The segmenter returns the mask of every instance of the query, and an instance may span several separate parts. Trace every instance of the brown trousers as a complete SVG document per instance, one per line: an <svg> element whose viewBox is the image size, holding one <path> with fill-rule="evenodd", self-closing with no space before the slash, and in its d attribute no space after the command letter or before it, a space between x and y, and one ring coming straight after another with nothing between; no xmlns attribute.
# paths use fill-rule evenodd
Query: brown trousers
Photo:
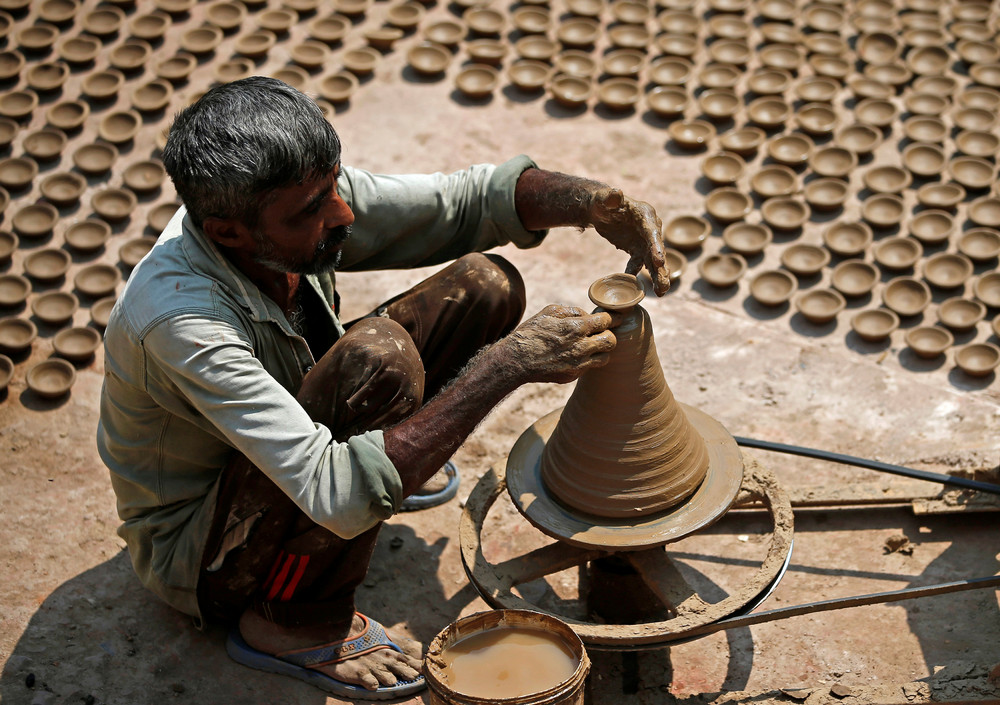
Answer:
<svg viewBox="0 0 1000 705"><path fill-rule="evenodd" d="M477 351L513 330L524 313L525 301L523 282L514 267L501 257L473 253L461 259L375 310L375 314L347 325L347 333L324 353L305 377L297 398L314 420L327 426L337 440L400 423L451 380ZM307 624L346 625L354 615L354 592L366 575L381 523L354 539L343 540L309 519L269 478L241 455L222 471L213 522L208 538L197 590L203 617L232 623L250 606L272 622L291 627ZM236 535L237 546L226 553Z"/></svg>

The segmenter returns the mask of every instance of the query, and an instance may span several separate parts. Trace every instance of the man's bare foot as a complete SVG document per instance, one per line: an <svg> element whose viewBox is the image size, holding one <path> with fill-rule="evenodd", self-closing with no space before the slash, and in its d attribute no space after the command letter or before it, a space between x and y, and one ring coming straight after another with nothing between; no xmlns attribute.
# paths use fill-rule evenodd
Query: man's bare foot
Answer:
<svg viewBox="0 0 1000 705"><path fill-rule="evenodd" d="M334 664L314 669L337 680L374 690L381 686L393 686L399 681L410 681L420 676L422 664L422 647L420 643L407 638L399 638L387 633L390 639L405 651L401 654L393 649L380 649ZM333 630L320 626L293 628L284 627L268 621L251 609L247 609L241 617L239 627L240 633L248 645L257 650L272 655L288 651L309 648L358 636L364 628L364 620L356 613L349 630Z"/></svg>

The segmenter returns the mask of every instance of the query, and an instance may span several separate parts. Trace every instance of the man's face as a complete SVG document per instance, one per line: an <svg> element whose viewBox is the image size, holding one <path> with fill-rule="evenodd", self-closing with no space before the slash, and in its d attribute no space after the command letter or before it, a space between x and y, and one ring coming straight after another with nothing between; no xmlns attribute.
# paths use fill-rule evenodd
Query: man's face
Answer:
<svg viewBox="0 0 1000 705"><path fill-rule="evenodd" d="M301 274L318 274L334 270L340 261L342 244L350 234L350 227L354 220L353 212L337 193L336 180L340 173L339 166L330 174L309 180L300 185L294 185L277 189L271 194L261 211L257 226L253 233L257 248L253 256L255 261L277 271Z"/></svg>

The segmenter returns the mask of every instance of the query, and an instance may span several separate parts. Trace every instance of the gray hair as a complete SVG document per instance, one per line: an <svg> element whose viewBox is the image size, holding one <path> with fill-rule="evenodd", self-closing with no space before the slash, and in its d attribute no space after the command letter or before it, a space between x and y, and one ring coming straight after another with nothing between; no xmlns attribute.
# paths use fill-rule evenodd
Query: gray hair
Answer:
<svg viewBox="0 0 1000 705"><path fill-rule="evenodd" d="M176 115L161 158L189 214L199 227L207 217L236 218L248 227L255 227L262 207L267 201L268 192L331 173L340 162L341 146L336 132L312 99L279 80L259 75L214 87L192 105Z"/></svg>

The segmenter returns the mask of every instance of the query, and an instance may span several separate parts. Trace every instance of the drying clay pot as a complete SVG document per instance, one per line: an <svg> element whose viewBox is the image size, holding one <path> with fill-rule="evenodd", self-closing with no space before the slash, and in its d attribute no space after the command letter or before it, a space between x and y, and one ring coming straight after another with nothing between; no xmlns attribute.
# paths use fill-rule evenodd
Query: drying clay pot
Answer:
<svg viewBox="0 0 1000 705"><path fill-rule="evenodd" d="M58 219L58 212L53 205L43 202L38 202L21 207L13 216L12 223L13 230L22 237L41 237L50 233Z"/></svg>
<svg viewBox="0 0 1000 705"><path fill-rule="evenodd" d="M90 309L91 317L91 321L102 330L107 326L110 316L111 311L116 301L116 296L108 296L100 299L94 302Z"/></svg>
<svg viewBox="0 0 1000 705"><path fill-rule="evenodd" d="M987 160L981 158L968 156L961 156L951 159L948 165L948 169L953 179L966 188L975 190L990 188L995 178L995 166Z"/></svg>
<svg viewBox="0 0 1000 705"><path fill-rule="evenodd" d="M935 326L922 326L908 330L905 337L907 345L921 358L933 359L939 356L954 343L954 337L948 330Z"/></svg>
<svg viewBox="0 0 1000 705"><path fill-rule="evenodd" d="M68 139L64 132L55 128L45 128L31 132L25 136L22 146L29 157L36 161L47 162L59 156L62 150L66 146Z"/></svg>
<svg viewBox="0 0 1000 705"><path fill-rule="evenodd" d="M993 110L1000 107L1000 92L994 88L980 85L970 85L963 90L958 96L958 102L961 106L979 108L989 110Z"/></svg>
<svg viewBox="0 0 1000 705"><path fill-rule="evenodd" d="M204 25L185 30L180 37L179 45L182 50L196 56L212 53L219 45L224 37L223 32L219 27L212 25Z"/></svg>
<svg viewBox="0 0 1000 705"><path fill-rule="evenodd" d="M553 97L559 104L572 109L577 109L585 106L592 93L592 88L589 80L573 76L557 75L551 82L549 87Z"/></svg>
<svg viewBox="0 0 1000 705"><path fill-rule="evenodd" d="M866 63L886 63L896 59L901 55L903 47L898 36L894 34L885 32L876 32L869 34L863 34L857 38L856 49L858 57Z"/></svg>
<svg viewBox="0 0 1000 705"><path fill-rule="evenodd" d="M718 185L735 183L742 175L746 165L743 159L738 155L727 152L722 152L708 156L702 161L701 168L702 174L711 182Z"/></svg>
<svg viewBox="0 0 1000 705"><path fill-rule="evenodd" d="M946 156L943 149L935 144L915 142L910 144L904 149L902 157L904 165L912 174L924 178L932 177L941 174L946 164Z"/></svg>
<svg viewBox="0 0 1000 705"><path fill-rule="evenodd" d="M705 90L698 98L698 103L703 113L711 119L720 121L732 118L740 108L740 99L732 89L717 88Z"/></svg>
<svg viewBox="0 0 1000 705"><path fill-rule="evenodd" d="M748 79L748 87L750 91L761 96L782 94L792 83L792 74L786 69L765 66L754 71Z"/></svg>
<svg viewBox="0 0 1000 705"><path fill-rule="evenodd" d="M823 231L823 244L832 252L843 257L854 257L864 253L873 240L873 234L871 228L866 224L862 222L836 221Z"/></svg>
<svg viewBox="0 0 1000 705"><path fill-rule="evenodd" d="M276 35L283 35L287 33L291 27L297 23L298 19L298 14L293 10L286 8L271 8L260 12L257 16L257 25L260 30L264 30L272 32ZM341 7L337 10L342 12Z"/></svg>
<svg viewBox="0 0 1000 705"><path fill-rule="evenodd" d="M168 202L157 205L148 212L147 221L148 226L158 233L160 233L165 229L169 222L180 207L180 203L174 202Z"/></svg>
<svg viewBox="0 0 1000 705"><path fill-rule="evenodd" d="M115 144L123 144L131 141L136 135L142 125L142 116L134 110L123 110L109 113L101 119L98 128L98 134L102 139Z"/></svg>
<svg viewBox="0 0 1000 705"><path fill-rule="evenodd" d="M361 85L356 76L348 71L341 71L323 77L319 83L318 88L319 95L333 104L339 104L348 101Z"/></svg>
<svg viewBox="0 0 1000 705"><path fill-rule="evenodd" d="M752 100L747 107L747 117L754 123L768 129L783 125L788 121L791 115L791 108L786 101L777 96L764 96Z"/></svg>
<svg viewBox="0 0 1000 705"><path fill-rule="evenodd" d="M752 198L734 187L724 187L713 191L705 198L705 207L708 213L716 220L721 223L726 224L744 219L750 212L753 206ZM773 223L768 223L773 228Z"/></svg>
<svg viewBox="0 0 1000 705"><path fill-rule="evenodd" d="M835 319L837 315L845 307L846 303L842 295L837 291L826 289L817 289L805 293L799 296L796 301L796 306L799 312L809 321L816 324L825 324Z"/></svg>
<svg viewBox="0 0 1000 705"><path fill-rule="evenodd" d="M521 6L513 11L511 18L515 28L524 34L543 34L547 32L550 27L551 19L549 11L545 7Z"/></svg>
<svg viewBox="0 0 1000 705"><path fill-rule="evenodd" d="M716 133L715 127L711 123L701 120L696 119L672 122L668 129L670 136L679 146L688 149L704 148L708 142Z"/></svg>
<svg viewBox="0 0 1000 705"><path fill-rule="evenodd" d="M967 214L970 221L979 226L992 228L996 228L1000 227L1000 196L988 195L977 198L968 204Z"/></svg>
<svg viewBox="0 0 1000 705"><path fill-rule="evenodd" d="M912 91L907 94L904 100L905 107L914 115L933 116L939 116L949 105L948 99L944 96L934 93L918 91Z"/></svg>
<svg viewBox="0 0 1000 705"><path fill-rule="evenodd" d="M0 160L0 185L11 190L19 190L29 186L37 175L39 170L38 164L33 159L26 157L8 157Z"/></svg>
<svg viewBox="0 0 1000 705"><path fill-rule="evenodd" d="M958 241L958 251L976 262L988 262L995 259L1000 253L1000 231L985 227L979 227L963 232Z"/></svg>
<svg viewBox="0 0 1000 705"><path fill-rule="evenodd" d="M57 90L62 87L69 75L69 67L65 62L58 61L33 64L26 72L26 80L29 88L43 93Z"/></svg>
<svg viewBox="0 0 1000 705"><path fill-rule="evenodd" d="M825 76L839 80L843 80L848 74L851 68L851 64L845 59L838 56L819 54L814 54L808 58L808 62L816 74L821 76Z"/></svg>
<svg viewBox="0 0 1000 705"><path fill-rule="evenodd" d="M34 91L25 89L12 91L0 95L0 115L17 120L19 120L29 117L38 104L39 100L38 96Z"/></svg>
<svg viewBox="0 0 1000 705"><path fill-rule="evenodd" d="M382 52L389 52L397 42L405 36L405 32L398 27L384 26L365 30L364 36L370 47ZM327 47L323 43L322 46Z"/></svg>
<svg viewBox="0 0 1000 705"><path fill-rule="evenodd" d="M810 209L807 204L789 196L771 198L763 203L760 210L763 219L773 230L784 231L798 230L808 221L811 215Z"/></svg>
<svg viewBox="0 0 1000 705"><path fill-rule="evenodd" d="M71 319L79 306L79 302L76 296L69 292L55 291L49 291L39 295L33 299L31 306L32 312L36 318L48 325L62 325Z"/></svg>
<svg viewBox="0 0 1000 705"><path fill-rule="evenodd" d="M864 340L870 342L880 342L889 337L898 327L900 322L897 314L891 310L883 309L874 309L859 312L852 317L851 324L855 333Z"/></svg>
<svg viewBox="0 0 1000 705"><path fill-rule="evenodd" d="M40 19L46 22L58 25L70 22L76 15L79 12L80 4L78 0L44 0L39 5L39 10L38 15Z"/></svg>
<svg viewBox="0 0 1000 705"><path fill-rule="evenodd" d="M18 123L12 119L7 117L0 117L0 147L6 147L10 145L19 130Z"/></svg>
<svg viewBox="0 0 1000 705"><path fill-rule="evenodd" d="M935 245L948 241L954 229L954 217L945 210L923 210L912 217L909 224L909 233L926 245Z"/></svg>
<svg viewBox="0 0 1000 705"><path fill-rule="evenodd" d="M468 8L461 17L472 34L492 37L500 34L504 28L506 19L504 14L495 9L483 6L476 6Z"/></svg>
<svg viewBox="0 0 1000 705"><path fill-rule="evenodd" d="M85 295L92 298L101 298L113 294L121 279L121 274L117 267L102 263L95 263L84 267L78 271L74 279L74 285L76 289Z"/></svg>
<svg viewBox="0 0 1000 705"><path fill-rule="evenodd" d="M123 173L123 181L126 187L138 194L149 193L158 190L168 175L162 163L157 158L136 162L127 167Z"/></svg>
<svg viewBox="0 0 1000 705"><path fill-rule="evenodd" d="M915 79L912 84L913 91L927 92L943 96L950 100L958 86L957 78L949 75L930 75L926 76L921 76Z"/></svg>
<svg viewBox="0 0 1000 705"><path fill-rule="evenodd" d="M652 35L645 27L632 24L619 24L608 27L607 34L608 38L612 46L620 48L645 49L651 41Z"/></svg>
<svg viewBox="0 0 1000 705"><path fill-rule="evenodd" d="M962 130L955 138L955 143L961 153L971 156L990 159L995 157L1000 146L1000 137L991 132L976 130Z"/></svg>
<svg viewBox="0 0 1000 705"><path fill-rule="evenodd" d="M163 79L154 79L143 84L134 89L131 95L131 104L134 109L142 113L157 112L164 109L169 104L174 92L172 84Z"/></svg>
<svg viewBox="0 0 1000 705"><path fill-rule="evenodd" d="M100 6L84 15L82 24L83 30L97 37L110 37L119 31L125 22L125 13L120 9L113 6Z"/></svg>
<svg viewBox="0 0 1000 705"><path fill-rule="evenodd" d="M163 59L155 63L154 70L157 78L163 79L175 84L180 83L186 80L197 65L197 59L193 54L182 51L176 53L174 56ZM245 54L247 52L239 52Z"/></svg>
<svg viewBox="0 0 1000 705"><path fill-rule="evenodd" d="M0 264L6 264L11 260L13 252L17 250L20 240L14 233L4 230L0 230Z"/></svg>
<svg viewBox="0 0 1000 705"><path fill-rule="evenodd" d="M751 125L747 125L742 127L725 132L720 138L720 145L724 150L744 157L753 155L764 142L767 134L760 128Z"/></svg>
<svg viewBox="0 0 1000 705"><path fill-rule="evenodd" d="M68 360L82 362L90 359L102 343L101 334L93 328L87 327L72 327L58 332L53 339L53 346L57 355Z"/></svg>
<svg viewBox="0 0 1000 705"><path fill-rule="evenodd" d="M139 70L145 66L153 52L151 45L143 39L130 39L114 48L109 55L109 61L111 66L124 72L131 72Z"/></svg>
<svg viewBox="0 0 1000 705"><path fill-rule="evenodd" d="M316 18L310 21L307 26L308 36L329 45L338 43L344 38L351 27L351 22L347 17L337 14ZM267 32L273 38L273 33Z"/></svg>
<svg viewBox="0 0 1000 705"><path fill-rule="evenodd" d="M665 242L680 251L688 251L700 248L711 230L710 222L699 216L689 215L683 215L671 219L663 229L663 235Z"/></svg>
<svg viewBox="0 0 1000 705"><path fill-rule="evenodd" d="M942 301L938 308L938 316L940 323L949 329L956 332L963 332L972 330L986 316L986 306L980 301L965 299L960 296Z"/></svg>
<svg viewBox="0 0 1000 705"><path fill-rule="evenodd" d="M530 92L542 90L547 84L552 73L552 67L544 62L526 59L522 59L512 63L508 70L508 77L512 84L521 90Z"/></svg>
<svg viewBox="0 0 1000 705"><path fill-rule="evenodd" d="M265 56L277 41L276 33L263 29L254 32L239 35L234 45L235 51L239 54L252 59L256 59ZM157 75L172 81L180 81L170 76L182 73L183 67L179 65L175 66L161 64ZM167 76L162 75L164 71L170 72ZM314 29L313 36L319 39ZM189 69L184 78L190 73Z"/></svg>
<svg viewBox="0 0 1000 705"><path fill-rule="evenodd" d="M81 171L87 174L100 174L106 172L114 164L118 157L118 150L113 144L100 142L81 146L74 151L72 158L74 165Z"/></svg>
<svg viewBox="0 0 1000 705"><path fill-rule="evenodd" d="M743 222L736 222L726 227L723 233L723 241L730 249L739 254L746 256L758 255L773 241L773 234L769 227L763 224L754 224Z"/></svg>
<svg viewBox="0 0 1000 705"><path fill-rule="evenodd" d="M689 59L693 57L700 47L696 38L688 35L667 33L656 36L656 45L663 54L670 56Z"/></svg>
<svg viewBox="0 0 1000 705"><path fill-rule="evenodd" d="M647 92L646 97L647 104L651 111L662 117L674 117L682 115L690 102L686 91L682 88L674 86L659 85Z"/></svg>
<svg viewBox="0 0 1000 705"><path fill-rule="evenodd" d="M985 376L991 374L1000 363L1000 348L990 343L973 343L963 347L955 352L955 361L957 366L971 376Z"/></svg>
<svg viewBox="0 0 1000 705"><path fill-rule="evenodd" d="M47 111L46 116L47 122L52 126L68 132L79 129L90 114L90 105L82 100L71 100L54 103Z"/></svg>
<svg viewBox="0 0 1000 705"><path fill-rule="evenodd" d="M207 5L205 19L225 32L229 32L238 29L247 16L246 6L240 2L229 0L220 0Z"/></svg>
<svg viewBox="0 0 1000 705"><path fill-rule="evenodd" d="M15 40L18 47L26 52L43 52L52 46L60 34L59 28L47 22L36 22L20 29L15 34Z"/></svg>
<svg viewBox="0 0 1000 705"><path fill-rule="evenodd" d="M37 326L29 320L16 317L7 317L0 319L0 352L8 354L16 354L28 349L37 337Z"/></svg>
<svg viewBox="0 0 1000 705"><path fill-rule="evenodd" d="M806 164L813 149L813 142L805 135L793 133L778 136L768 142L767 153L776 162L789 166L798 166Z"/></svg>
<svg viewBox="0 0 1000 705"><path fill-rule="evenodd" d="M124 188L107 187L97 191L92 198L92 206L95 212L107 221L113 223L122 221L128 218L136 206L137 200L135 195L131 190Z"/></svg>
<svg viewBox="0 0 1000 705"><path fill-rule="evenodd" d="M619 111L633 109L638 102L642 94L639 83L634 78L618 77L602 81L598 87L598 101L609 109Z"/></svg>
<svg viewBox="0 0 1000 705"><path fill-rule="evenodd" d="M293 65L289 65L276 70L272 75L272 77L285 83L300 91L305 90L310 77L307 71L299 66Z"/></svg>
<svg viewBox="0 0 1000 705"><path fill-rule="evenodd" d="M750 293L752 297L764 306L779 306L789 301L792 295L797 288L798 283L794 275L784 270L771 270L762 272L754 277L750 284Z"/></svg>
<svg viewBox="0 0 1000 705"><path fill-rule="evenodd" d="M929 183L920 187L917 192L917 198L920 204L930 208L939 209L954 209L957 205L965 200L966 191L960 184L948 182L950 183Z"/></svg>
<svg viewBox="0 0 1000 705"><path fill-rule="evenodd" d="M874 228L890 228L898 226L902 220L905 212L905 206L903 200L898 195L887 193L877 193L864 201L862 205L862 217Z"/></svg>
<svg viewBox="0 0 1000 705"><path fill-rule="evenodd" d="M961 286L973 275L973 265L970 259L961 254L942 252L931 256L924 262L923 271L924 279L932 285L941 288L953 288Z"/></svg>
<svg viewBox="0 0 1000 705"><path fill-rule="evenodd" d="M638 75L645 61L645 54L636 50L626 49L617 49L609 52L603 57L602 66L605 74L616 77L634 77Z"/></svg>
<svg viewBox="0 0 1000 705"><path fill-rule="evenodd" d="M900 167L891 165L881 165L869 168L863 175L863 181L866 187L877 194L899 194L912 183L912 175L906 170Z"/></svg>
<svg viewBox="0 0 1000 705"><path fill-rule="evenodd" d="M554 62L556 71L566 74L577 76L583 78L592 78L598 67L598 61L588 53L580 50L569 49L562 52L556 56ZM630 49L626 55L635 55Z"/></svg>
<svg viewBox="0 0 1000 705"><path fill-rule="evenodd" d="M78 202L87 185L86 179L82 176L73 172L63 172L48 175L40 182L40 191L43 197L57 206L66 207Z"/></svg>
<svg viewBox="0 0 1000 705"><path fill-rule="evenodd" d="M698 264L699 273L704 280L713 286L723 288L733 286L740 279L747 269L747 262L740 254L718 253L701 259Z"/></svg>
<svg viewBox="0 0 1000 705"><path fill-rule="evenodd" d="M66 251L56 248L44 248L33 252L26 256L23 262L24 271L29 278L41 282L53 282L62 279L65 275L71 263L71 258Z"/></svg>
<svg viewBox="0 0 1000 705"><path fill-rule="evenodd" d="M722 39L709 44L708 48L709 56L716 62L732 65L739 67L744 67L752 56L748 43L744 40Z"/></svg>
<svg viewBox="0 0 1000 705"><path fill-rule="evenodd" d="M731 15L720 14L710 17L708 21L708 28L711 35L718 38L731 39L747 39L750 33L750 24L742 18Z"/></svg>
<svg viewBox="0 0 1000 705"><path fill-rule="evenodd" d="M759 51L758 57L763 68L778 70L791 73L797 72L804 60L803 55L798 47L790 44L770 44Z"/></svg>
<svg viewBox="0 0 1000 705"><path fill-rule="evenodd" d="M503 60L508 52L508 45L502 41L496 39L482 38L470 41L466 43L465 48L472 60L478 62L498 67L502 66Z"/></svg>
<svg viewBox="0 0 1000 705"><path fill-rule="evenodd" d="M657 58L650 65L648 73L650 81L658 85L683 86L688 82L692 74L693 66L689 60L679 57L668 57Z"/></svg>
<svg viewBox="0 0 1000 705"><path fill-rule="evenodd" d="M857 166L858 161L855 153L842 147L828 146L817 149L810 155L808 163L813 172L821 176L844 178L848 177Z"/></svg>
<svg viewBox="0 0 1000 705"><path fill-rule="evenodd" d="M0 392L6 390L13 375L14 365L13 361L8 356L0 354Z"/></svg>
<svg viewBox="0 0 1000 705"><path fill-rule="evenodd" d="M182 16L189 12L193 9L198 0L153 0L157 9L173 16Z"/></svg>
<svg viewBox="0 0 1000 705"><path fill-rule="evenodd" d="M870 124L876 127L884 129L890 126L897 114L897 110L894 104L888 100L870 98L866 98L858 102L854 109L855 116L859 121Z"/></svg>
<svg viewBox="0 0 1000 705"><path fill-rule="evenodd" d="M882 142L882 136L879 130L873 126L861 122L843 127L836 131L833 142L838 146L848 149L859 155L871 154Z"/></svg>
<svg viewBox="0 0 1000 705"><path fill-rule="evenodd" d="M855 259L842 261L834 268L831 277L831 283L833 287L847 297L858 297L866 295L872 291L879 279L879 271L872 265L862 260Z"/></svg>
<svg viewBox="0 0 1000 705"><path fill-rule="evenodd" d="M127 241L119 250L119 258L121 262L129 268L135 267L152 248L156 242L156 237L140 236Z"/></svg>
<svg viewBox="0 0 1000 705"><path fill-rule="evenodd" d="M807 203L813 210L826 211L842 208L850 192L849 184L844 179L829 177L824 177L808 182L804 189L804 197Z"/></svg>
<svg viewBox="0 0 1000 705"><path fill-rule="evenodd" d="M64 234L64 241L73 249L80 252L92 252L101 249L111 236L111 228L106 222L93 219L87 219L70 224Z"/></svg>
<svg viewBox="0 0 1000 705"><path fill-rule="evenodd" d="M295 64L308 70L312 70L320 68L325 64L330 55L330 50L326 44L313 40L304 40L290 49L290 57ZM373 45L369 47L377 51L380 47ZM376 44L378 43L379 35L376 35ZM391 46L391 40L388 45Z"/></svg>
<svg viewBox="0 0 1000 705"><path fill-rule="evenodd" d="M848 81L848 85L851 91L857 99L873 98L877 99L886 100L892 97L895 91L892 87L880 81L864 76L854 76Z"/></svg>
<svg viewBox="0 0 1000 705"><path fill-rule="evenodd" d="M837 115L831 106L823 103L809 103L799 108L796 117L796 122L803 131L811 135L822 136L831 134L836 128L838 121Z"/></svg>
<svg viewBox="0 0 1000 705"><path fill-rule="evenodd" d="M799 276L812 276L820 272L824 266L830 262L830 253L822 247L801 243L795 243L786 248L781 256L782 265L790 271Z"/></svg>
<svg viewBox="0 0 1000 705"><path fill-rule="evenodd" d="M132 36L136 38L148 41L155 41L161 39L172 23L170 16L163 12L155 11L147 14L138 15L131 20L129 24L129 30Z"/></svg>
<svg viewBox="0 0 1000 705"><path fill-rule="evenodd" d="M915 75L936 75L945 74L952 61L951 53L943 46L926 46L910 50L906 57L906 64Z"/></svg>
<svg viewBox="0 0 1000 705"><path fill-rule="evenodd" d="M805 22L806 26L818 32L830 33L833 32L839 32L844 23L846 18L843 10L833 5L819 4L815 4L805 7Z"/></svg>
<svg viewBox="0 0 1000 705"><path fill-rule="evenodd" d="M925 283L915 278L904 276L890 280L883 290L883 301L886 306L901 316L914 316L921 313L931 301L931 292Z"/></svg>
<svg viewBox="0 0 1000 705"><path fill-rule="evenodd" d="M71 363L59 358L52 358L38 363L31 367L27 372L25 378L27 385L34 393L43 398L50 399L58 399L67 394L70 390L76 379L75 369Z"/></svg>
<svg viewBox="0 0 1000 705"><path fill-rule="evenodd" d="M963 107L953 112L952 119L956 126L963 130L970 130L987 131L993 129L997 122L997 116L994 110L985 108L967 107Z"/></svg>
<svg viewBox="0 0 1000 705"><path fill-rule="evenodd" d="M757 11L761 18L772 21L762 26L769 28L773 26L784 28L789 32L796 31L793 26L785 23L791 21L796 15L796 4L791 0L762 0L755 3ZM764 32L769 41L794 41L796 38L782 35L772 38L770 33Z"/></svg>
<svg viewBox="0 0 1000 705"><path fill-rule="evenodd" d="M0 274L0 307L10 308L23 304L31 290L31 282L24 276L7 273L5 274Z"/></svg>
<svg viewBox="0 0 1000 705"><path fill-rule="evenodd" d="M125 80L124 76L118 69L111 69L89 73L83 80L81 88L84 95L96 101L109 100L116 97Z"/></svg>
<svg viewBox="0 0 1000 705"><path fill-rule="evenodd" d="M491 96L499 83L499 72L494 67L473 64L463 68L457 75L455 80L456 86L461 93L472 99L482 99Z"/></svg>
<svg viewBox="0 0 1000 705"><path fill-rule="evenodd" d="M577 16L584 17L590 17L594 18L599 17L604 7L604 0L567 0L567 6L570 13Z"/></svg>
<svg viewBox="0 0 1000 705"><path fill-rule="evenodd" d="M977 298L991 308L1000 308L1000 272L992 271L983 274L979 276L974 285L973 289Z"/></svg>
<svg viewBox="0 0 1000 705"><path fill-rule="evenodd" d="M840 89L840 84L836 81L827 77L817 76L810 76L801 79L796 88L796 95L807 104L813 103L824 104L830 103L836 96Z"/></svg>
<svg viewBox="0 0 1000 705"><path fill-rule="evenodd" d="M638 2L634 0L615 0L611 5L612 14L617 21L628 24L643 24L652 17L652 11L649 5L644 2Z"/></svg>
<svg viewBox="0 0 1000 705"><path fill-rule="evenodd" d="M919 241L908 237L893 237L881 241L874 245L873 254L875 261L884 269L893 271L910 269L919 260L923 252L923 248Z"/></svg>
<svg viewBox="0 0 1000 705"><path fill-rule="evenodd" d="M666 266L669 272L669 278L672 284L679 280L686 269L687 261L683 254L679 251L669 247L664 247L664 258Z"/></svg>
<svg viewBox="0 0 1000 705"><path fill-rule="evenodd" d="M546 37L539 35L531 35L520 38L514 45L515 51L520 58L542 61L551 61L560 48L559 43Z"/></svg>
<svg viewBox="0 0 1000 705"><path fill-rule="evenodd" d="M672 34L689 35L696 35L699 31L701 27L701 20L693 13L687 10L682 10L678 9L672 10L667 9L658 15L657 20L663 32Z"/></svg>
<svg viewBox="0 0 1000 705"><path fill-rule="evenodd" d="M949 131L944 121L937 117L923 116L913 116L904 121L903 126L904 136L915 142L932 143L941 144Z"/></svg>

